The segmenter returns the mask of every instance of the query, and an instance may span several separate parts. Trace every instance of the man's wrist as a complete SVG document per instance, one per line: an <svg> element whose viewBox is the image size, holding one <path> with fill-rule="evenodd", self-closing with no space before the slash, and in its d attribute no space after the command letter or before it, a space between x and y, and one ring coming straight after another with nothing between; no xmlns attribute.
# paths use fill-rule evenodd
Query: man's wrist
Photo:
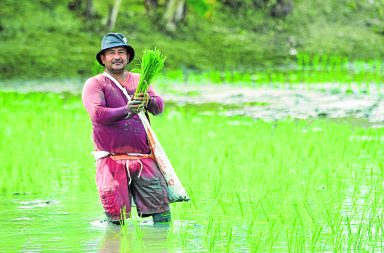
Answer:
<svg viewBox="0 0 384 253"><path fill-rule="evenodd" d="M126 105L126 115L125 119L128 119L132 117L132 113L128 105Z"/></svg>

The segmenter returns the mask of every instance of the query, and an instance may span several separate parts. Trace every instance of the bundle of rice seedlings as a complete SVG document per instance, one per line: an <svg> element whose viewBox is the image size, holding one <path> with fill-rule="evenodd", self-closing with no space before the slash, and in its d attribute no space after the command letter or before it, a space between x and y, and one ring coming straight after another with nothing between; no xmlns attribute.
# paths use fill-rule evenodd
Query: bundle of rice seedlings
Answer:
<svg viewBox="0 0 384 253"><path fill-rule="evenodd" d="M143 53L140 70L140 79L137 88L135 92L135 96L138 93L146 93L151 82L161 71L163 69L165 60L167 58L157 49L153 49L155 50L144 50Z"/></svg>

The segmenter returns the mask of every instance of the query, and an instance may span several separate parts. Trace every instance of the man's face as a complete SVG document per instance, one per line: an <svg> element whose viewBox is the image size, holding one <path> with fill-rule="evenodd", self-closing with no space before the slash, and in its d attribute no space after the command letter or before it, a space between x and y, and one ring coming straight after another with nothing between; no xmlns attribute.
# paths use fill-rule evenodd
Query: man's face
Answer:
<svg viewBox="0 0 384 253"><path fill-rule="evenodd" d="M106 49L103 54L99 55L107 70L111 72L119 72L123 71L128 63L129 57L130 57L125 47L116 47L114 48Z"/></svg>

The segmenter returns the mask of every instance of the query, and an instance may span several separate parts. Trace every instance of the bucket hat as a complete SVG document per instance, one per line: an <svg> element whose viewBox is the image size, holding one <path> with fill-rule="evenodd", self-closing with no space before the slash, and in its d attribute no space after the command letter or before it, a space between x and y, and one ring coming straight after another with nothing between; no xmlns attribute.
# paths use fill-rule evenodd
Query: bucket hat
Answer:
<svg viewBox="0 0 384 253"><path fill-rule="evenodd" d="M99 63L103 66L106 66L102 63L100 55L107 49L117 47L124 47L126 48L129 55L129 58L128 63L132 61L134 58L135 52L134 54L134 50L129 44L128 46L128 41L126 37L123 34L119 33L108 33L102 38L101 45L101 50L97 53L96 58Z"/></svg>

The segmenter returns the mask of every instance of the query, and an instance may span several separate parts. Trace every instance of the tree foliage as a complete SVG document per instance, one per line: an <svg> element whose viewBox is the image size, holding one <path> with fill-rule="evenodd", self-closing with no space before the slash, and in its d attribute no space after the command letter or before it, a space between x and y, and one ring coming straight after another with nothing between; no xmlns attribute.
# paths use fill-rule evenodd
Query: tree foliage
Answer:
<svg viewBox="0 0 384 253"><path fill-rule="evenodd" d="M375 59L384 57L384 22L380 18L384 12L384 1L380 0L310 0L173 0L120 0L115 17L114 26L107 26L111 16L111 11L117 0L19 0L0 0L0 47L5 50L0 50L0 78L29 78L89 76L96 61L95 54L100 48L100 39L107 32L111 30L125 34L137 53L136 57L140 59L142 50L157 47L167 56L166 69L203 70L209 69L222 70L251 70L267 66L287 64L295 64L297 54L322 55L337 55L351 59ZM176 3L182 3L182 16L174 16L176 8L169 12L169 19L164 18L172 1ZM173 22L173 28L171 32L166 27L168 21Z"/></svg>

